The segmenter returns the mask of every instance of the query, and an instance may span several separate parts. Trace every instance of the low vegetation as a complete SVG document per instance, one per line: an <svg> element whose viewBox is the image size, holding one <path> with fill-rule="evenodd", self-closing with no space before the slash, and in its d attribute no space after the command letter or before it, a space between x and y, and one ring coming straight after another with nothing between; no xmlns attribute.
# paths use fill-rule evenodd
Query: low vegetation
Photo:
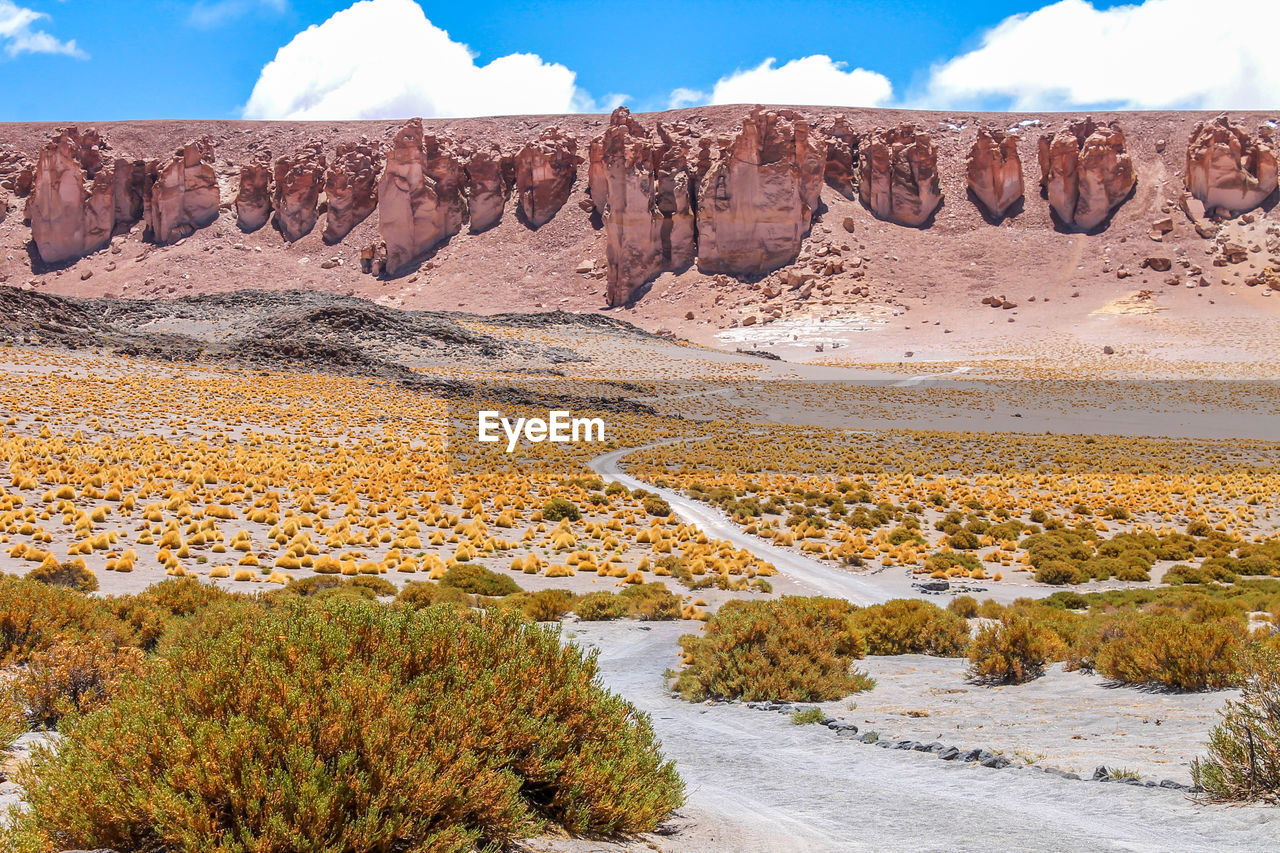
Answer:
<svg viewBox="0 0 1280 853"><path fill-rule="evenodd" d="M303 849L409 849L463 851L510 842L555 824L570 832L615 834L650 830L683 799L674 766L662 758L645 717L596 684L594 662L547 630L494 612L483 619L459 609L388 607L353 598L306 599L295 595L273 602L228 601L207 609L166 636L146 670L121 681L116 698L96 710L64 719L58 750L40 749L19 774L30 808L18 818L12 849L192 849L281 853Z"/></svg>
<svg viewBox="0 0 1280 853"><path fill-rule="evenodd" d="M1220 723L1211 731L1207 758L1194 762L1192 770L1193 778L1207 800L1219 802L1257 802L1280 803L1280 655L1274 648L1254 647L1243 657L1240 698L1227 701Z"/></svg>

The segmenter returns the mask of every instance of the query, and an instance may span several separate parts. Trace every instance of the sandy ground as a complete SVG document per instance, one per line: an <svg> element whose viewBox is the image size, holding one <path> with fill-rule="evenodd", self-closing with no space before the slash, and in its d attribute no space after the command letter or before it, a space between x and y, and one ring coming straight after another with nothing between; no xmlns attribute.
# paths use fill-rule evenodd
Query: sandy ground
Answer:
<svg viewBox="0 0 1280 853"><path fill-rule="evenodd" d="M599 651L603 682L649 713L666 752L675 759L688 786L688 803L673 819L674 835L647 837L634 847L673 851L818 851L897 850L945 851L1007 849L1034 851L1091 850L1162 851L1173 849L1196 851L1256 850L1270 847L1280 826L1280 814L1271 809L1208 807L1195 804L1180 792L1063 779L1026 769L995 770L941 761L929 755L876 748L817 726L793 726L785 715L752 710L740 705L701 706L672 698L664 686L663 671L678 664L674 639L686 629L678 624L599 623L572 627L573 641ZM543 840L529 849L574 851L624 849L600 843Z"/></svg>

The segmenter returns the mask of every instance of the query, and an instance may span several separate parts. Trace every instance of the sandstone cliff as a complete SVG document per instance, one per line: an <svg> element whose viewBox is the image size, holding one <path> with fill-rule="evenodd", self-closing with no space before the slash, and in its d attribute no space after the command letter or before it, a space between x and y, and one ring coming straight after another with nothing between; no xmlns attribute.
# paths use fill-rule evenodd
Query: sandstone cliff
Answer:
<svg viewBox="0 0 1280 853"><path fill-rule="evenodd" d="M801 116L792 112L755 109L743 120L739 133L713 141L703 137L697 157L697 192L698 266L702 271L754 276L766 273L796 259L818 203L826 157L826 144Z"/></svg>
<svg viewBox="0 0 1280 853"><path fill-rule="evenodd" d="M877 129L864 144L860 153L859 191L863 203L879 218L903 225L917 227L927 223L942 201L937 169L937 149L931 135L909 123L885 130Z"/></svg>
<svg viewBox="0 0 1280 853"><path fill-rule="evenodd" d="M1185 179L1188 190L1204 204L1207 212L1218 212L1227 216L1250 210L1262 204L1277 189L1277 156L1271 128L1263 125L1256 134L1248 134L1243 127L1232 123L1224 114L1212 122L1197 124L1187 145Z"/></svg>
<svg viewBox="0 0 1280 853"><path fill-rule="evenodd" d="M469 198L470 228L471 233L480 233L494 226L500 220L514 183L515 162L513 157L504 156L500 146L491 144L469 154L465 168Z"/></svg>
<svg viewBox="0 0 1280 853"><path fill-rule="evenodd" d="M258 152L251 161L243 166L240 171L238 192L235 202L238 227L248 233L254 232L264 226L270 217L272 190L272 169L269 152Z"/></svg>
<svg viewBox="0 0 1280 853"><path fill-rule="evenodd" d="M1024 194L1024 183L1017 136L997 129L981 128L967 159L967 186L990 216L999 220Z"/></svg>
<svg viewBox="0 0 1280 853"><path fill-rule="evenodd" d="M146 199L145 218L153 240L162 245L188 236L214 221L218 215L220 196L216 173L214 169L214 154L212 140L202 139L188 143L166 163L148 164L148 179L151 183Z"/></svg>
<svg viewBox="0 0 1280 853"><path fill-rule="evenodd" d="M287 241L294 242L312 231L319 216L319 199L324 186L326 170L326 162L321 143L313 141L291 156L283 157L275 161L272 204L274 209L276 226Z"/></svg>
<svg viewBox="0 0 1280 853"><path fill-rule="evenodd" d="M358 142L337 144L332 162L326 172L324 188L327 201L326 224L323 234L324 242L331 244L338 243L355 227L365 220L377 208L377 185L383 162L383 156L379 145L364 136Z"/></svg>
<svg viewBox="0 0 1280 853"><path fill-rule="evenodd" d="M531 227L537 228L549 221L567 201L576 177L577 166L582 162L578 155L576 138L553 126L544 131L538 138L527 143L515 157L516 188L521 211Z"/></svg>
<svg viewBox="0 0 1280 853"><path fill-rule="evenodd" d="M405 270L445 239L459 232L464 218L465 202L461 195L462 170L448 141L424 133L421 119L413 119L400 130L393 141L378 188L379 233L385 245L387 273L394 275Z"/></svg>
<svg viewBox="0 0 1280 853"><path fill-rule="evenodd" d="M687 127L669 128L660 124L653 135L633 119L626 107L619 107L611 116L610 125L603 136L590 145L589 171L592 202L602 216L606 230L607 300L609 305L624 305L647 282L663 270L683 269L692 264L696 253Z"/></svg>
<svg viewBox="0 0 1280 853"><path fill-rule="evenodd" d="M1115 123L1099 124L1087 117L1051 135L1043 135L1039 141L1038 156L1041 172L1041 183L1045 190L1051 207L1064 225L1089 232L1102 224L1116 207L1125 200L1135 185L1136 176L1132 160L1126 148L1124 134Z"/></svg>
<svg viewBox="0 0 1280 853"><path fill-rule="evenodd" d="M70 261L102 248L110 241L115 223L114 175L110 169L105 170L102 152L107 145L93 128L81 134L77 128L71 127L60 132L42 150L34 172L33 183L26 210L35 247L44 263L54 264Z"/></svg>

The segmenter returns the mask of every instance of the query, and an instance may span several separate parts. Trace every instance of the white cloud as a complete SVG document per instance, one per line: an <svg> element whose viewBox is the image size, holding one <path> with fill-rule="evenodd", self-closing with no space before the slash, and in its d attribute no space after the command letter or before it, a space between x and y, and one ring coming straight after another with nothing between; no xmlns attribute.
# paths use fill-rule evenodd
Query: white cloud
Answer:
<svg viewBox="0 0 1280 853"><path fill-rule="evenodd" d="M290 6L289 0L200 0L193 5L188 15L188 22L199 28L211 28L219 26L263 8L277 14L282 14L288 11Z"/></svg>
<svg viewBox="0 0 1280 853"><path fill-rule="evenodd" d="M42 19L48 19L49 15L24 7L17 6L12 0L0 0L0 42L6 55L11 58L24 54L58 54L83 59L89 58L77 45L75 40L62 41L42 30L32 28L34 24Z"/></svg>
<svg viewBox="0 0 1280 853"><path fill-rule="evenodd" d="M421 117L450 117L571 112L594 108L594 103L575 86L575 73L560 64L544 62L538 55L523 53L507 55L480 66L471 50L428 21L420 5L410 0L363 0L296 35L263 69L243 113L247 119L325 120Z"/></svg>
<svg viewBox="0 0 1280 853"><path fill-rule="evenodd" d="M925 91L916 106L931 108L971 107L1028 111L1092 107L1132 109L1268 109L1280 105L1280 54L1275 45L1275 34L1280 27L1280 2L1272 0L1154 0L1100 11L1084 0L1062 0L1033 12L1011 16L983 35L981 46L933 68Z"/></svg>
<svg viewBox="0 0 1280 853"><path fill-rule="evenodd" d="M796 59L775 68L775 58L768 58L756 68L736 72L717 81L709 98L710 104L760 104L850 106L884 106L892 99L892 85L885 75L859 68L845 70L848 64L820 54ZM677 90L671 94L674 103L678 93L686 97L698 94L689 90Z"/></svg>
<svg viewBox="0 0 1280 853"><path fill-rule="evenodd" d="M701 105L707 103L710 97L708 93L688 88L677 88L670 93L667 108L672 110Z"/></svg>

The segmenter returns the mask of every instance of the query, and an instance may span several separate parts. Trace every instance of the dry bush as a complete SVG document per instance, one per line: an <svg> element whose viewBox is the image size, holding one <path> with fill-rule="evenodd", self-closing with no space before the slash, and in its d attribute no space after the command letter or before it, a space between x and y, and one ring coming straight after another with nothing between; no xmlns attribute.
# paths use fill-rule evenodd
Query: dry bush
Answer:
<svg viewBox="0 0 1280 853"><path fill-rule="evenodd" d="M236 597L212 585L202 583L194 578L167 578L136 594L106 598L103 605L133 631L133 642L146 651L154 648L162 636L177 620L194 615L214 603Z"/></svg>
<svg viewBox="0 0 1280 853"><path fill-rule="evenodd" d="M997 623L984 626L972 640L969 650L969 676L975 681L991 684L1019 684L1042 676L1046 664L1061 655L1065 647L1055 632L1018 613L1009 613Z"/></svg>
<svg viewBox="0 0 1280 853"><path fill-rule="evenodd" d="M1141 614L1130 612L1110 623L1094 657L1094 668L1104 676L1124 683L1154 685L1183 690L1219 689L1228 686L1238 671L1238 654L1241 648L1242 632L1238 624L1227 621L1197 622L1170 614Z"/></svg>
<svg viewBox="0 0 1280 853"><path fill-rule="evenodd" d="M1192 768L1193 780L1211 802L1258 801L1280 804L1280 652L1255 644L1241 658L1240 698L1227 701L1221 713L1222 720L1210 733L1208 758L1194 761Z"/></svg>
<svg viewBox="0 0 1280 853"><path fill-rule="evenodd" d="M686 635L680 639L687 665L677 678L676 689L693 702L708 698L740 698L746 700L826 701L874 687L874 681L864 673L851 668L852 661L863 656L862 639L850 625L851 605L827 599L786 598L773 601L729 601L707 622L704 636Z"/></svg>
<svg viewBox="0 0 1280 853"><path fill-rule="evenodd" d="M135 647L115 647L98 636L72 641L59 641L32 654L27 663L11 683L14 694L24 707L27 719L31 724L48 728L56 727L63 717L73 713L89 712L102 706L116 694L123 679L145 672L146 662L142 651Z"/></svg>
<svg viewBox="0 0 1280 853"><path fill-rule="evenodd" d="M28 572L26 578L50 585L70 588L82 592L94 592L100 587L95 573L79 564L63 562L55 564L43 564Z"/></svg>
<svg viewBox="0 0 1280 853"><path fill-rule="evenodd" d="M420 609L437 604L448 604L463 607L469 607L471 603L470 597L460 589L440 585L430 581L414 581L404 585L396 596L395 603L415 609Z"/></svg>
<svg viewBox="0 0 1280 853"><path fill-rule="evenodd" d="M146 676L125 681L120 696L94 713L67 719L58 750L38 750L20 773L29 810L17 818L17 843L34 849L217 850L227 853L284 853L301 850L421 850L470 852L479 847L499 847L555 824L572 833L622 834L651 830L684 799L673 763L663 760L646 717L597 685L594 661L547 630L503 614L476 615L450 608L408 609L348 600L313 601L288 596L271 605L237 602L210 609L167 639Z"/></svg>
<svg viewBox="0 0 1280 853"><path fill-rule="evenodd" d="M478 565L467 563L460 563L449 568L440 581L441 586L450 587L472 594L496 597L518 593L522 590L510 577L497 573Z"/></svg>
<svg viewBox="0 0 1280 853"><path fill-rule="evenodd" d="M72 641L91 636L100 636L119 645L127 642L130 630L110 613L102 603L71 589L5 575L0 577L0 664L24 663L33 652L47 648L59 640Z"/></svg>
<svg viewBox="0 0 1280 853"><path fill-rule="evenodd" d="M968 625L964 619L929 602L912 599L895 599L885 603L864 608L853 614L852 624L865 638L868 655L926 654L942 657L958 657L964 655L969 639Z"/></svg>

